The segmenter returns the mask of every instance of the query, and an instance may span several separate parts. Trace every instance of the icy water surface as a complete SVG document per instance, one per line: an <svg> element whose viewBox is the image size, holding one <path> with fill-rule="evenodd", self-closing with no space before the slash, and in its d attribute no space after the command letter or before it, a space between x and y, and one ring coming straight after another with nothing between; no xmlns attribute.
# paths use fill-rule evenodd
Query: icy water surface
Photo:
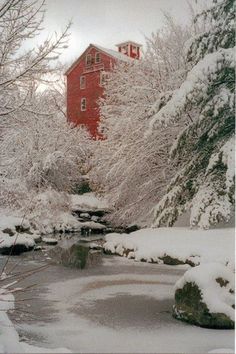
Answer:
<svg viewBox="0 0 236 354"><path fill-rule="evenodd" d="M208 330L182 323L172 318L171 312L174 301L174 284L184 272L185 268L134 262L120 257L104 256L102 263L94 267L81 270L64 267L53 263L49 256L50 245L45 251L30 252L20 256L10 258L9 268L17 264L17 271L29 270L45 264L50 265L46 269L26 279L21 285L37 284L32 290L16 298L16 310L10 315L22 339L37 346L58 347L65 347L77 353L204 353L217 348L233 348L234 342L234 331Z"/></svg>

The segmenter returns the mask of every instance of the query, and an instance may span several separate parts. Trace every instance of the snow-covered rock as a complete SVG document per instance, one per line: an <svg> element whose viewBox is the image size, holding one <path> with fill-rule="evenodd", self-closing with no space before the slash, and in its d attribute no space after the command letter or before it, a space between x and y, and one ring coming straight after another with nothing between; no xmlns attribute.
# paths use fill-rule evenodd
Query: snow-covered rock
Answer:
<svg viewBox="0 0 236 354"><path fill-rule="evenodd" d="M58 240L54 238L43 237L42 240L43 242L49 245L56 245L58 242Z"/></svg>
<svg viewBox="0 0 236 354"><path fill-rule="evenodd" d="M99 199L92 193L86 193L82 195L71 195L71 207L73 211L88 212L94 212L96 211L105 212L109 210L109 206L106 201Z"/></svg>
<svg viewBox="0 0 236 354"><path fill-rule="evenodd" d="M100 223L92 221L81 222L81 226L83 229L87 228L85 229L98 230L105 230L106 228L106 226Z"/></svg>
<svg viewBox="0 0 236 354"><path fill-rule="evenodd" d="M32 250L34 248L35 244L34 237L33 239L32 235L23 233L17 234L14 236L10 236L0 231L0 254L6 255L10 254L13 255L20 254L20 253Z"/></svg>
<svg viewBox="0 0 236 354"><path fill-rule="evenodd" d="M137 261L143 260L148 262L172 264L185 263L192 265L197 265L200 263L213 262L217 259L219 263L225 264L229 262L234 265L234 229L229 228L225 229L199 230L192 230L188 228L173 227L173 228L142 229L130 234L119 234L115 233L105 235L104 251L110 253L133 258Z"/></svg>
<svg viewBox="0 0 236 354"><path fill-rule="evenodd" d="M83 219L84 218L88 218L89 219L90 218L90 214L88 213L82 212L84 213L80 213L80 217Z"/></svg>
<svg viewBox="0 0 236 354"><path fill-rule="evenodd" d="M176 283L175 290L175 304L173 310L173 315L178 319L203 327L225 329L229 329L234 328L235 314L234 283L234 275L231 269L218 263L206 263L206 264L198 266L187 271L180 280Z"/></svg>

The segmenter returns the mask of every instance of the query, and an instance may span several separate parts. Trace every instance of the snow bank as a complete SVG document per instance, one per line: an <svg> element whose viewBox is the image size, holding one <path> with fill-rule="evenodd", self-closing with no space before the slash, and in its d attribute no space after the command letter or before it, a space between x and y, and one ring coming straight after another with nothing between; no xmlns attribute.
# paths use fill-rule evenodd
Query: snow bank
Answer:
<svg viewBox="0 0 236 354"><path fill-rule="evenodd" d="M161 258L168 256L184 263L189 263L193 265L198 265L199 263L214 262L216 261L223 264L229 263L234 264L234 229L193 230L185 228L180 228L171 228L144 229L128 234L109 234L105 236L106 243L103 245L105 251L135 259L137 261L144 260L148 262L153 262L162 263Z"/></svg>
<svg viewBox="0 0 236 354"><path fill-rule="evenodd" d="M217 263L208 263L189 269L177 282L175 286L175 291L183 288L186 283L193 283L197 285L201 292L202 300L206 305L210 313L220 313L226 314L233 322L235 318L235 311L232 307L234 304L234 273L227 267L221 264Z"/></svg>
<svg viewBox="0 0 236 354"><path fill-rule="evenodd" d="M82 195L71 195L71 206L72 210L88 211L103 210L105 211L109 209L109 207L106 201L104 200L99 199L92 193L86 193Z"/></svg>

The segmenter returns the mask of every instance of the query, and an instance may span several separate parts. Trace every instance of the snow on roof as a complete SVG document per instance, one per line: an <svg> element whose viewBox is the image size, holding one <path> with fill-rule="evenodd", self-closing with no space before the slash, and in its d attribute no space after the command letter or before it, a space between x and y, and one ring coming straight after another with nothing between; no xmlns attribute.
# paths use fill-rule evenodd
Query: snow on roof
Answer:
<svg viewBox="0 0 236 354"><path fill-rule="evenodd" d="M102 51L112 57L119 60L126 62L131 62L136 59L134 59L114 50L105 48L94 44L90 44L84 52L80 55L78 59L75 60L67 70L64 75L68 75L73 69L77 64L85 53L86 53L89 48L94 47Z"/></svg>
<svg viewBox="0 0 236 354"><path fill-rule="evenodd" d="M139 47L143 47L141 46L143 45L136 42L128 40L128 41L123 42L116 44L117 47L128 44L133 44Z"/></svg>
<svg viewBox="0 0 236 354"><path fill-rule="evenodd" d="M114 50L105 48L97 45L91 44L91 46L93 46L100 50L117 59L122 61L131 62L133 59L132 58L127 56L127 55L121 53Z"/></svg>

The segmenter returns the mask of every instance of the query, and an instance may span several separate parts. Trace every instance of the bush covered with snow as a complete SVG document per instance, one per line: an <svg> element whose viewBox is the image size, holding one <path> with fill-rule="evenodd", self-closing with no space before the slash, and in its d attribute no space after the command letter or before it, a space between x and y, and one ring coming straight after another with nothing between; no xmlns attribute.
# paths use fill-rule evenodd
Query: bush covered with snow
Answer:
<svg viewBox="0 0 236 354"><path fill-rule="evenodd" d="M52 189L49 189L41 193L36 194L33 200L30 204L28 208L28 218L32 225L43 234L47 234L57 232L70 232L79 231L81 227L81 223L71 214L71 197L66 193L59 192Z"/></svg>
<svg viewBox="0 0 236 354"><path fill-rule="evenodd" d="M175 304L173 310L173 315L178 319L203 327L229 329L234 328L235 318L234 273L230 268L218 263L207 263L191 269L187 271L181 279L176 283L175 290Z"/></svg>

